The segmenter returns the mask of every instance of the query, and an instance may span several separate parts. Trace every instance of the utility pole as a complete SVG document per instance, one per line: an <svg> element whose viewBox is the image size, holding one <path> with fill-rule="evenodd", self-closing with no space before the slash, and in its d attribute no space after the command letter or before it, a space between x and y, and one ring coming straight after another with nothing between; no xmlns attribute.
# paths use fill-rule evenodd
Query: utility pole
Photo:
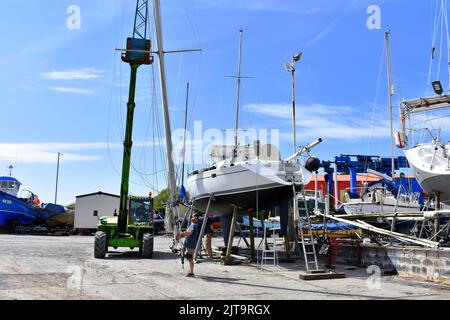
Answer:
<svg viewBox="0 0 450 320"><path fill-rule="evenodd" d="M389 37L390 31L386 31L385 33L386 47L386 60L387 72L388 92L389 112L390 122L390 126L391 148L391 172L392 178L395 182L395 171L394 148L394 144L393 121L392 98L393 93L391 81L390 66L390 54Z"/></svg>
<svg viewBox="0 0 450 320"><path fill-rule="evenodd" d="M57 168L56 179L55 196L55 202L53 203L57 204L57 198L58 188L59 172L60 160L60 156L63 155L62 153L58 152Z"/></svg>

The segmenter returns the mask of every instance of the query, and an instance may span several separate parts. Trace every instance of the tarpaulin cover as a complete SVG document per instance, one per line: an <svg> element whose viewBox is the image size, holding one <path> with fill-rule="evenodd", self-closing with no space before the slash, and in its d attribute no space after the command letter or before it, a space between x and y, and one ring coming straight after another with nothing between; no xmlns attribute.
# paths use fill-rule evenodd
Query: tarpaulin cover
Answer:
<svg viewBox="0 0 450 320"><path fill-rule="evenodd" d="M340 222L336 222L338 223L328 223L327 226L327 230L330 231L337 231L356 230L359 228L358 227L347 224ZM280 227L280 223L274 222L269 222L265 221L264 224L265 227L271 229L279 229ZM324 229L324 225L322 224L314 224L310 227L315 231L319 231ZM260 220L253 218L253 224L254 228L262 228L262 224ZM243 223L247 228L249 225L249 219L246 215L242 217L243 221ZM299 227L303 226L301 225L303 224L299 223Z"/></svg>
<svg viewBox="0 0 450 320"><path fill-rule="evenodd" d="M336 231L355 230L359 228L345 223L339 222L335 223L327 223L326 229L330 231ZM322 224L313 224L312 226L312 230L318 231L324 229L324 225Z"/></svg>

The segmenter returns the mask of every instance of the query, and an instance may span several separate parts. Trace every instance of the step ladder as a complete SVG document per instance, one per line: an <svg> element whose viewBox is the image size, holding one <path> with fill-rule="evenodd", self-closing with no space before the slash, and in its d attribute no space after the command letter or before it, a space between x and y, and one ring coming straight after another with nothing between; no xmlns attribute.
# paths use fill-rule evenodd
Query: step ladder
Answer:
<svg viewBox="0 0 450 320"><path fill-rule="evenodd" d="M306 270L307 272L319 270L315 245L315 240L314 236L312 232L312 226L306 196L302 188L302 191L298 191L294 190L294 200L297 205L299 213L301 223L300 228L300 233L303 252L305 263ZM304 216L300 215L300 212L305 212Z"/></svg>
<svg viewBox="0 0 450 320"><path fill-rule="evenodd" d="M260 265L262 270L264 266L271 266L275 268L279 266L278 253L278 240L279 238L276 232L276 228L269 228L264 227L263 247ZM269 222L274 222L274 219L269 217Z"/></svg>

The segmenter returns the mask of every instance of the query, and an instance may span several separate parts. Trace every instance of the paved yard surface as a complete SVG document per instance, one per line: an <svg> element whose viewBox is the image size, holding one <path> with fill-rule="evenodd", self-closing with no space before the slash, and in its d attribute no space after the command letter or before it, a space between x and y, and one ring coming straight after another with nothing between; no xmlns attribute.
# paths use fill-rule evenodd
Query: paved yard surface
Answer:
<svg viewBox="0 0 450 320"><path fill-rule="evenodd" d="M119 251L108 255L107 259L99 260L93 258L93 237L53 237L0 235L0 299L211 299L220 300L243 299L398 299L450 299L450 286L406 280L390 276L382 276L379 289L368 285L368 275L364 269L345 271L348 278L335 280L303 281L298 278L299 272L302 268L302 261L285 265L277 270L261 270L254 265L222 266L219 261L205 261L196 265L196 278L185 278L186 270L182 269L180 259L169 251L170 239L164 236L156 237L154 260L144 260L139 258L137 251L129 253ZM344 270L345 266L338 266L339 271ZM214 238L216 243L220 243L220 238Z"/></svg>

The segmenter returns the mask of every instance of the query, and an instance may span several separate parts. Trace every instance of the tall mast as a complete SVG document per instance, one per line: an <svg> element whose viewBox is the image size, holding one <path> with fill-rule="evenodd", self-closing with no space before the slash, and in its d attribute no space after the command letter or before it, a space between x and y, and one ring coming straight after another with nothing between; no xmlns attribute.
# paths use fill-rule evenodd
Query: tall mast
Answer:
<svg viewBox="0 0 450 320"><path fill-rule="evenodd" d="M241 74L241 68L242 48L243 30L241 27L240 32L240 41L239 50L238 65L237 86L237 91L236 112L236 120L235 124L234 141L234 150L233 154L232 163L236 160L238 147L238 136L239 116L240 100L240 96Z"/></svg>
<svg viewBox="0 0 450 320"><path fill-rule="evenodd" d="M185 117L184 128L184 134L183 149L182 153L183 155L181 183L182 187L184 185L184 181L185 163L186 143L187 131L187 122L188 114L189 94L189 89L190 85L188 81L187 83L186 94Z"/></svg>
<svg viewBox="0 0 450 320"><path fill-rule="evenodd" d="M171 128L169 111L167 93L167 87L165 69L165 54L168 53L195 52L201 51L201 49L195 49L175 50L165 51L163 46L162 27L160 1L158 0L153 0L153 5L155 24L155 31L158 45L158 49L157 53L159 57L159 64L160 82L162 102L164 122L167 153L168 171L168 202L166 208L168 211L165 220L165 227L168 232L172 232L173 228L176 224L175 215L178 219L178 198L176 190L176 182L173 158L173 149L171 133Z"/></svg>
<svg viewBox="0 0 450 320"><path fill-rule="evenodd" d="M167 89L165 69L165 61L162 31L162 27L160 7L160 0L154 0L153 3L156 38L157 36L158 49L157 53L159 57L159 65L160 81L162 102L166 141L168 168L168 200L169 214L173 216L173 210L176 204L177 197L176 194L176 183L174 165L172 154L173 148L171 136L171 127L169 115L169 111L167 93Z"/></svg>
<svg viewBox="0 0 450 320"><path fill-rule="evenodd" d="M392 98L393 93L392 90L391 78L390 69L390 54L389 37L390 31L386 31L385 33L386 47L386 61L387 71L388 93L389 110L390 124L391 149L391 171L392 177L395 181L395 170L394 149L394 142L393 121Z"/></svg>

